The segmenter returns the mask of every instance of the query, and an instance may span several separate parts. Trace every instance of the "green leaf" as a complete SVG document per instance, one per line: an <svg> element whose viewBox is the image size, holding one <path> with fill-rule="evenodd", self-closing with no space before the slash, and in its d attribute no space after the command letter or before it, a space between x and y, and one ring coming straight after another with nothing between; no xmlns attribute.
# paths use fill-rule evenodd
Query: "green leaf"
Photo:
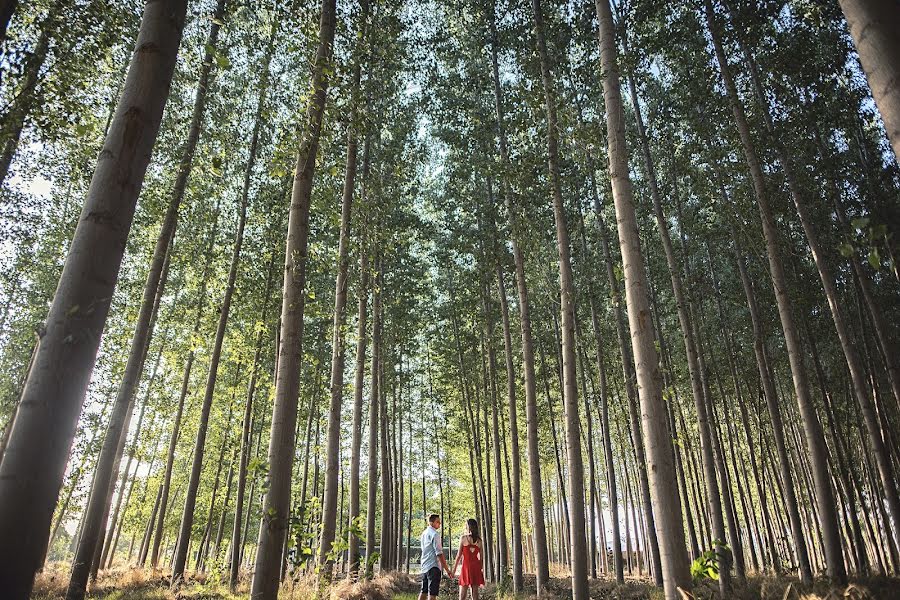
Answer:
<svg viewBox="0 0 900 600"><path fill-rule="evenodd" d="M843 243L838 246L839 251L844 258L849 258L853 253L853 246L848 243Z"/></svg>
<svg viewBox="0 0 900 600"><path fill-rule="evenodd" d="M853 227L859 230L863 230L869 223L870 219L866 217L860 217L852 219L851 223Z"/></svg>
<svg viewBox="0 0 900 600"><path fill-rule="evenodd" d="M216 53L215 58L217 64L220 69L226 69L230 67L231 63L227 56L221 55L223 54Z"/></svg>
<svg viewBox="0 0 900 600"><path fill-rule="evenodd" d="M877 271L880 270L881 264L881 258L877 248L872 248L868 256L868 261L872 268Z"/></svg>

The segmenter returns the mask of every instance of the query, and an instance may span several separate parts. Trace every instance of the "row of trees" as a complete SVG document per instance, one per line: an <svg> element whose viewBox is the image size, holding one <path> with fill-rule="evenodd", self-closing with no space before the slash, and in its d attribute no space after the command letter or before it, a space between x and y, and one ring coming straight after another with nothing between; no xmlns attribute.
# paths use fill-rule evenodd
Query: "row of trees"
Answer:
<svg viewBox="0 0 900 600"><path fill-rule="evenodd" d="M353 577L411 567L419 522L432 510L444 514L451 553L455 521L473 514L483 523L487 577L524 589L524 572L535 572L539 594L556 562L569 570L574 598L587 598L590 577L648 573L673 599L696 578L716 572L723 597L753 572L794 573L803 581L898 570L897 422L900 417L900 372L896 359L898 146L896 7L890 3L724 2L675 7L652 0L573 6L534 0L530 5L444 0L255 8L227 0L88 3L54 1L15 8L4 22L2 193L7 255L3 265L0 539L0 583L14 597L27 597L46 560L70 561L69 599L83 598L89 581L117 561L168 571L177 585L190 571L220 573L236 588L242 569L252 570L252 597L274 598L283 580L317 569L323 586L341 572Z"/></svg>

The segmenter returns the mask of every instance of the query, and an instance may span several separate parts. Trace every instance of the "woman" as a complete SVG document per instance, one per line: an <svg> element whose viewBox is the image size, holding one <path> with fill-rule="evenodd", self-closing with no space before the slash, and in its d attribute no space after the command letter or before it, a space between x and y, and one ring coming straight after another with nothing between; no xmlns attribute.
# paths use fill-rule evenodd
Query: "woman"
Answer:
<svg viewBox="0 0 900 600"><path fill-rule="evenodd" d="M470 588L473 600L478 600L480 587L484 585L484 579L481 556L482 546L477 520L469 518L466 522L466 532L460 537L459 550L452 570L453 574L459 574L459 600L466 600ZM461 564L461 569L457 570Z"/></svg>

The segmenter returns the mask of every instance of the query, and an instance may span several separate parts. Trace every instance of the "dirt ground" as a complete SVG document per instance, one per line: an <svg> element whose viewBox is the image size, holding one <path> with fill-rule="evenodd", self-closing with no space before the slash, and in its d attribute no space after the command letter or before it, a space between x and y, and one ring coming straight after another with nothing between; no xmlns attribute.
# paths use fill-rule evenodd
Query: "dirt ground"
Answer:
<svg viewBox="0 0 900 600"><path fill-rule="evenodd" d="M248 598L247 582L243 581L235 594L231 594L216 574L190 580L176 588L170 587L167 577L138 569L129 569L104 574L89 590L89 600L244 600ZM856 580L846 587L834 587L821 580L810 588L803 587L794 579L757 576L749 579L746 585L736 588L731 598L743 600L900 600L900 578L876 577ZM320 596L320 600L416 600L419 586L416 576L390 572L371 581L354 583L344 580L338 581ZM630 579L620 586L611 580L599 579L590 581L590 595L593 600L663 600L662 591L646 579ZM64 599L68 573L62 568L53 568L38 576L32 599L37 600L60 600ZM480 600L536 600L534 576L526 576L525 589L522 593L514 595L508 586L489 584L481 591ZM285 582L278 598L285 600L312 600L317 597L314 577L310 576ZM541 600L562 600L571 598L570 584L567 578L556 577L551 579L542 595ZM713 581L695 586L685 600L722 600ZM442 585L440 600L458 600L458 588L454 582L445 580Z"/></svg>

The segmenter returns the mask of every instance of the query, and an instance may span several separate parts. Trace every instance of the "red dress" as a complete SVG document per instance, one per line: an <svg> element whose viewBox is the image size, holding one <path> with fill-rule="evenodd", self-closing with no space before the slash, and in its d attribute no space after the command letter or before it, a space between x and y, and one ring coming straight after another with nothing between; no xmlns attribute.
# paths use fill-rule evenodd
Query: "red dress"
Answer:
<svg viewBox="0 0 900 600"><path fill-rule="evenodd" d="M481 555L481 549L475 544L463 545L460 551L462 554L462 560L461 571L459 579L459 585L464 586L483 586L485 582L483 573Z"/></svg>

